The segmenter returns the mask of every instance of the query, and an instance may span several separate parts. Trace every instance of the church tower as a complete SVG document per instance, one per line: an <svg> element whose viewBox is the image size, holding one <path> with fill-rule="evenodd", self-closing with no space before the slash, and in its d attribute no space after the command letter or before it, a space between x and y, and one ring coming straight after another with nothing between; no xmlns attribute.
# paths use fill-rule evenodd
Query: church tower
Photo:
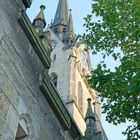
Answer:
<svg viewBox="0 0 140 140"><path fill-rule="evenodd" d="M57 9L54 20L51 22L51 26L50 27L57 36L62 40L63 37L66 32L68 17L68 5L67 0L59 0L58 6Z"/></svg>
<svg viewBox="0 0 140 140"><path fill-rule="evenodd" d="M100 123L100 112L98 99L96 97L96 92L89 88L86 77L92 71L91 67L89 55L85 45L77 41L77 38L74 32L72 15L72 11L68 9L68 5L67 0L59 0L57 9L54 20L49 27L45 29L47 23L44 14L45 6L41 5L40 9L32 24L27 14L27 8L31 7L32 0L8 0L6 1L2 0L2 4L0 4L0 14L3 21L0 21L0 100L0 140L53 140L107 140L102 137L103 132ZM93 103L97 103L94 108Z"/></svg>
<svg viewBox="0 0 140 140"><path fill-rule="evenodd" d="M72 11L68 9L68 5L67 0L59 0L58 6L57 9L54 20L48 29L51 35L51 44L52 48L51 57L51 67L49 71L50 77L54 85L58 91L66 106L81 132L84 135L86 128L85 118L87 110L88 104L87 99L90 98L92 103L91 107L93 108L93 104L97 98L96 91L90 88L88 84L87 79L86 77L91 74L92 69L90 60L89 53L86 46L80 42L77 42L77 38L74 32L73 22L72 15ZM98 103L96 107L96 111L99 118L100 118L100 103Z"/></svg>

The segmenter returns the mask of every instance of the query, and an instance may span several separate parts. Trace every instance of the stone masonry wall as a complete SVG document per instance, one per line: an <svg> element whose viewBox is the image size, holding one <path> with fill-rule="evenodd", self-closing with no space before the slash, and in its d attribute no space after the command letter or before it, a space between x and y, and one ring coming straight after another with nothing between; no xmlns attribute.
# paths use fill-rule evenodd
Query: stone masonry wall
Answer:
<svg viewBox="0 0 140 140"><path fill-rule="evenodd" d="M41 62L27 38L25 34L20 26L18 22L18 17L20 16L23 6L21 0L0 0L0 140L15 140L16 130L17 132L18 123L22 117L27 124L29 136L30 140L64 140L64 131L58 120L55 115L39 88L39 75L45 70Z"/></svg>

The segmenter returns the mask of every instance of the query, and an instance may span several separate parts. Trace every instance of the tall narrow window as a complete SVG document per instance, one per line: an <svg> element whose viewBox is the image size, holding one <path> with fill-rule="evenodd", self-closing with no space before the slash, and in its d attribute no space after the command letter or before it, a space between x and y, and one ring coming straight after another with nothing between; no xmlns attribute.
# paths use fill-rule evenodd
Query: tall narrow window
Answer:
<svg viewBox="0 0 140 140"><path fill-rule="evenodd" d="M78 86L78 106L81 112L82 114L83 112L83 91L81 83L79 81Z"/></svg>

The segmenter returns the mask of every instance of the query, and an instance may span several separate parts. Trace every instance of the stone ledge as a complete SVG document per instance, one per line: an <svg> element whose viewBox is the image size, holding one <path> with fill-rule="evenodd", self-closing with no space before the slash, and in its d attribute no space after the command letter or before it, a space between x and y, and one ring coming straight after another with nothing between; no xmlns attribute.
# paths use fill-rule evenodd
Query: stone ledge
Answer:
<svg viewBox="0 0 140 140"><path fill-rule="evenodd" d="M34 48L36 52L40 58L46 69L48 69L50 66L50 61L51 63L50 56L50 50L43 45L40 38L39 37L34 28L30 20L24 10L22 13L22 14L19 19L19 22L21 26L25 32L30 42Z"/></svg>
<svg viewBox="0 0 140 140"><path fill-rule="evenodd" d="M32 0L22 0L22 1L27 9L28 8L31 6L32 2Z"/></svg>
<svg viewBox="0 0 140 140"><path fill-rule="evenodd" d="M73 137L73 138L77 138L77 137L81 136L81 133L77 126L75 122L70 115L65 105L61 99L57 91L53 85L52 84L50 80L48 75L46 75L43 80L41 85L40 86L40 87L46 98L49 103L54 111L56 113L57 117L62 125L65 129L66 130L70 131Z"/></svg>

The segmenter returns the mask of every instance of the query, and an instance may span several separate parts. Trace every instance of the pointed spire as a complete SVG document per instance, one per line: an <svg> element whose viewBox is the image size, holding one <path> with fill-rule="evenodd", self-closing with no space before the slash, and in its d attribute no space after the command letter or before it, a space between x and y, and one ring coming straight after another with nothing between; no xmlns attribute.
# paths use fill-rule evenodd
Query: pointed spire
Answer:
<svg viewBox="0 0 140 140"><path fill-rule="evenodd" d="M71 43L74 42L75 38L74 30L73 25L73 20L71 12L72 11L70 8L69 12L70 10L69 18L67 26L65 35L63 41L64 39L64 43L66 40L66 42L70 41Z"/></svg>
<svg viewBox="0 0 140 140"><path fill-rule="evenodd" d="M95 122L95 118L92 110L91 103L91 98L89 98L87 99L88 103L88 106L86 115L85 120L86 122L87 120L88 119L93 119Z"/></svg>
<svg viewBox="0 0 140 140"><path fill-rule="evenodd" d="M34 28L35 26L37 31L38 29L38 32L43 31L44 27L45 29L46 23L46 22L44 14L45 6L43 5L40 6L40 11L38 15L36 17L33 22Z"/></svg>
<svg viewBox="0 0 140 140"><path fill-rule="evenodd" d="M63 25L67 25L68 17L68 5L67 0L59 0L58 6L57 9L54 20L53 25L62 24Z"/></svg>
<svg viewBox="0 0 140 140"><path fill-rule="evenodd" d="M103 129L100 121L96 113L96 103L97 103L99 102L95 100L94 105L94 113L93 113L91 105L91 100L89 97L88 102L88 106L86 116L85 118L86 124L85 139L88 140L98 140L96 139L101 140L108 140L108 139Z"/></svg>
<svg viewBox="0 0 140 140"><path fill-rule="evenodd" d="M93 133L95 132L94 128L94 124L95 120L91 105L91 100L89 97L87 100L88 102L88 106L86 116L85 118L86 124L85 139L88 140L94 140L93 137Z"/></svg>

